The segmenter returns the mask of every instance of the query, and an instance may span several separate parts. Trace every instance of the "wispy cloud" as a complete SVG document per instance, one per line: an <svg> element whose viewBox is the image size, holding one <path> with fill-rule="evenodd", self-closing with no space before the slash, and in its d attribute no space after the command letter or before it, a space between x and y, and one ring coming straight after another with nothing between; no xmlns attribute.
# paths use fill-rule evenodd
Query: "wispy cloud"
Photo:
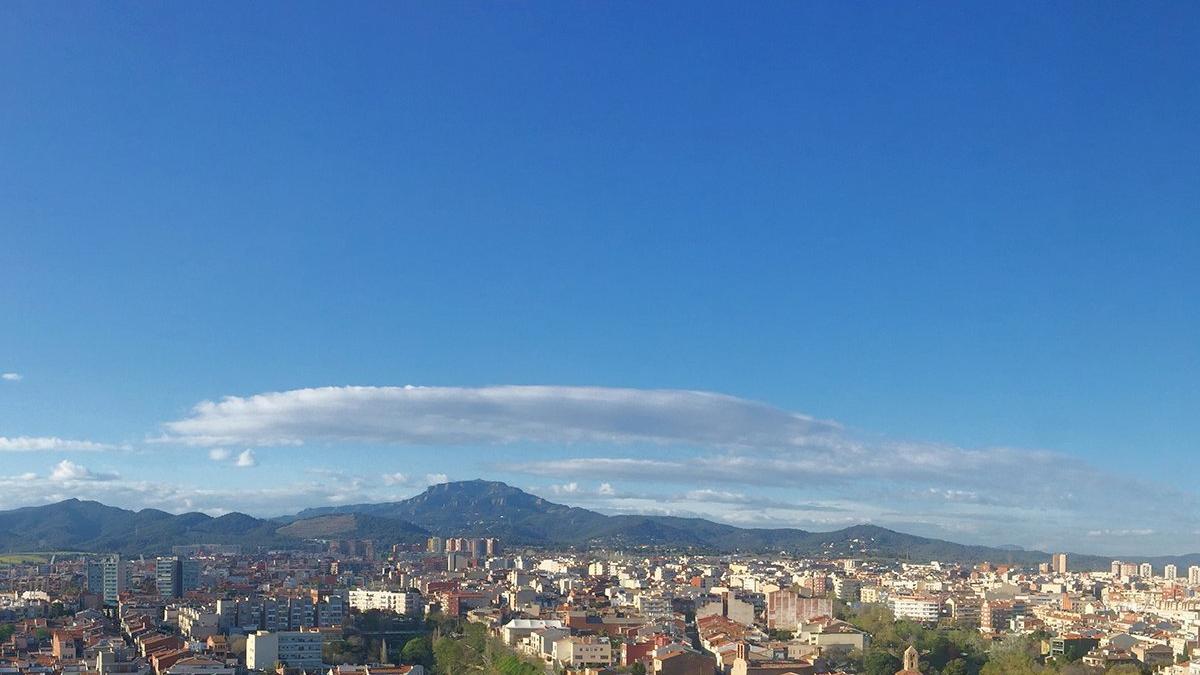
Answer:
<svg viewBox="0 0 1200 675"><path fill-rule="evenodd" d="M66 439L55 437L32 437L28 436L10 437L0 436L0 452L35 452L39 451L68 452L74 451L91 452L126 448L128 446L120 446L86 440Z"/></svg>
<svg viewBox="0 0 1200 675"><path fill-rule="evenodd" d="M14 382L22 380L24 378L21 374L14 372L5 372L0 374L0 380L5 381Z"/></svg>
<svg viewBox="0 0 1200 675"><path fill-rule="evenodd" d="M258 463L257 458L252 449L247 449L240 453L239 453L234 463L235 467L244 468L255 467Z"/></svg>

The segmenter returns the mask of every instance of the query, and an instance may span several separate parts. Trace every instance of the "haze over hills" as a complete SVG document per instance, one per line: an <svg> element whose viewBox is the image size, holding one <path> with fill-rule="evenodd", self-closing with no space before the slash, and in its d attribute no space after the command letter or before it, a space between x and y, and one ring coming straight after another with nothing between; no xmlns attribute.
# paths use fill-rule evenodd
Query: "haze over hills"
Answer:
<svg viewBox="0 0 1200 675"><path fill-rule="evenodd" d="M0 512L0 551L117 551L136 554L161 552L180 544L214 543L283 548L300 545L304 539L368 538L384 544L421 542L430 535L499 537L508 545L524 546L625 547L647 546L713 552L756 551L808 555L892 557L917 561L1038 563L1048 561L1048 552L960 544L906 534L866 523L826 533L787 528L766 529L742 528L702 519L665 516L609 515L552 502L500 482L473 480L434 485L418 495L403 501L311 508L287 518L261 519L235 512L215 518L201 513L172 514L152 509L134 511L73 499L48 505ZM1107 569L1110 556L1072 555L1073 567ZM1200 554L1138 559L1155 564L1200 565Z"/></svg>

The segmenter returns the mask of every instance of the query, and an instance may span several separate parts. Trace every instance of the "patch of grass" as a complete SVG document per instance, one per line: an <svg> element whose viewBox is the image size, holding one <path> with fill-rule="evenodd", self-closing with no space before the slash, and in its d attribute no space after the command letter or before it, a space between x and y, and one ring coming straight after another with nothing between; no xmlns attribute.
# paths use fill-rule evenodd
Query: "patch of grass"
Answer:
<svg viewBox="0 0 1200 675"><path fill-rule="evenodd" d="M83 554L79 552L65 551L53 551L49 552L28 552L0 553L0 565L9 564L37 564L48 563L52 557L57 556L58 560L75 557Z"/></svg>
<svg viewBox="0 0 1200 675"><path fill-rule="evenodd" d="M12 554L0 554L0 564L20 564L43 563L48 562L49 556L41 554L31 553L14 553Z"/></svg>

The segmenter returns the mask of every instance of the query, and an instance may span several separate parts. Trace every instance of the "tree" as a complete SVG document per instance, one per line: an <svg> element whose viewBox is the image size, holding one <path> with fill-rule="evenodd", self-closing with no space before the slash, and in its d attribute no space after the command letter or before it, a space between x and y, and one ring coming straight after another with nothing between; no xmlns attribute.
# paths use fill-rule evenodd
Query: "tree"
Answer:
<svg viewBox="0 0 1200 675"><path fill-rule="evenodd" d="M465 647L461 642L449 637L440 637L433 645L433 650L437 672L446 675L457 675L465 670L468 663Z"/></svg>
<svg viewBox="0 0 1200 675"><path fill-rule="evenodd" d="M401 651L401 660L409 664L415 664L424 666L428 668L433 666L433 651L430 641L428 637L421 636L410 639L403 647Z"/></svg>
<svg viewBox="0 0 1200 675"><path fill-rule="evenodd" d="M948 662L942 671L942 675L968 675L968 665L966 660L961 658L957 658Z"/></svg>
<svg viewBox="0 0 1200 675"><path fill-rule="evenodd" d="M864 658L864 670L867 675L893 675L900 670L903 664L900 659L888 652L882 651L873 651Z"/></svg>
<svg viewBox="0 0 1200 675"><path fill-rule="evenodd" d="M632 675L646 675L647 671L644 665L641 661L638 661L633 664L630 671Z"/></svg>
<svg viewBox="0 0 1200 675"><path fill-rule="evenodd" d="M1058 672L1062 675L1096 675L1100 672L1098 669L1078 663L1070 663L1061 667Z"/></svg>
<svg viewBox="0 0 1200 675"><path fill-rule="evenodd" d="M981 671L981 675L1035 675L1040 669L1035 668L1033 660L1025 651L1012 650L1010 651L1001 651L990 658Z"/></svg>

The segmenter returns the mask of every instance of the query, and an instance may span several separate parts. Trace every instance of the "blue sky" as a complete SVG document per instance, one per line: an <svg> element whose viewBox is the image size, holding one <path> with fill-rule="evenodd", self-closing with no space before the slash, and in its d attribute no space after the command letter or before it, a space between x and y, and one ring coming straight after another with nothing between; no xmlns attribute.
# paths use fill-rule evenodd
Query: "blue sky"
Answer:
<svg viewBox="0 0 1200 675"><path fill-rule="evenodd" d="M1200 65L1200 9L1189 3L930 6L847 3L448 3L58 4L11 2L0 14L0 373L0 508L79 494L123 506L278 514L301 506L404 497L441 478L498 478L558 500L608 511L699 513L731 522L829 529L862 520L961 541L1131 554L1200 550L1194 465L1200 431Z"/></svg>

